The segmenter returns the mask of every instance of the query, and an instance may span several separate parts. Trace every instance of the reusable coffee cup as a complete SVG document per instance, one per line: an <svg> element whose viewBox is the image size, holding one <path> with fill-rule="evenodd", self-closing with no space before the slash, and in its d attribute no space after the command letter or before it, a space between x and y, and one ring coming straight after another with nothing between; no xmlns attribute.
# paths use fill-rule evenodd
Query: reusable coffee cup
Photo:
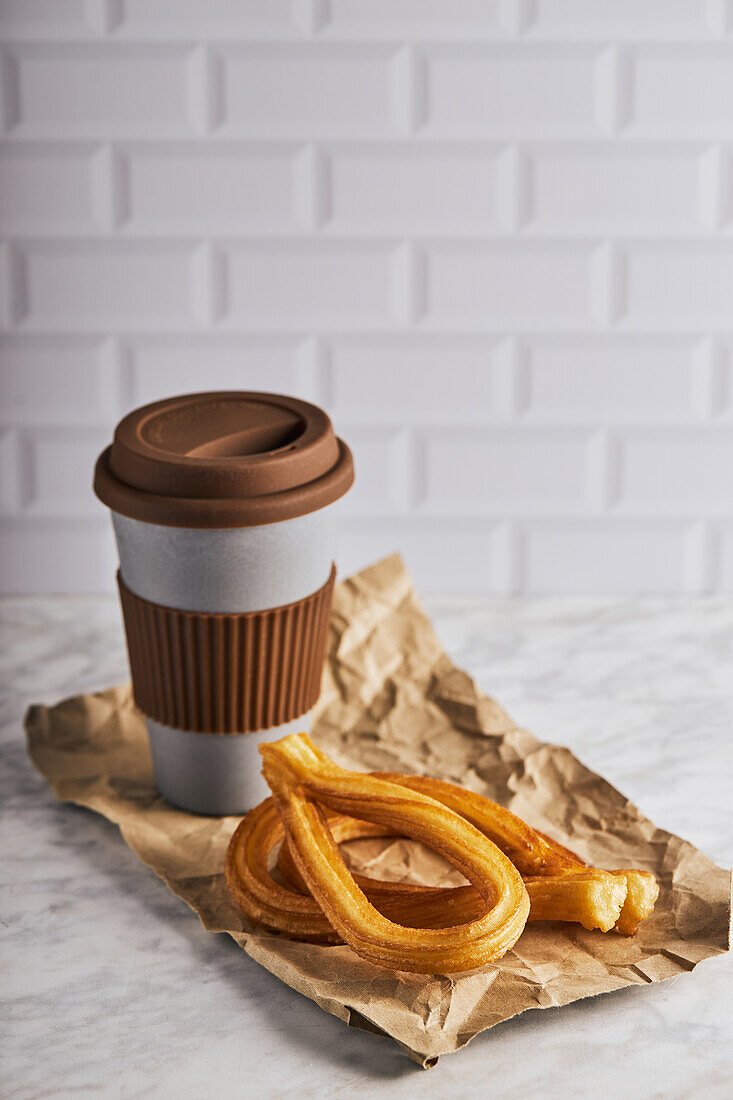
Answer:
<svg viewBox="0 0 733 1100"><path fill-rule="evenodd" d="M180 395L133 410L117 425L112 444L98 457L94 478L95 495L110 508L119 554L118 581L135 702L146 718L157 789L171 803L187 810L209 815L242 814L270 793L260 773L259 743L310 728L310 711L319 696L334 579L335 508L354 481L352 457L323 410L302 400L268 393L229 391Z"/></svg>

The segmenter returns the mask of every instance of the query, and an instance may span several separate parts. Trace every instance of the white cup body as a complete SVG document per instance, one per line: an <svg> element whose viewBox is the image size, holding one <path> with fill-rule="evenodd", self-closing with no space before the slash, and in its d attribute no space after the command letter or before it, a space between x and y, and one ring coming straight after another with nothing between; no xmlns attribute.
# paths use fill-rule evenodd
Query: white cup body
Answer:
<svg viewBox="0 0 733 1100"><path fill-rule="evenodd" d="M112 519L119 553L121 577L128 588L143 599L168 607L201 613L239 613L259 611L299 601L323 587L327 582L335 555L337 502L312 513L270 525L236 528L179 528L147 523L113 512ZM175 729L146 718L157 788L169 802L193 812L213 815L242 814L271 793L260 773L261 761L257 746L264 740L275 740L287 733L310 729L310 713L282 725L258 732L215 734Z"/></svg>
<svg viewBox="0 0 733 1100"><path fill-rule="evenodd" d="M142 522L113 512L112 517L119 554L121 575L128 588L137 595L152 602L176 609L207 613L243 613L278 607L302 599L321 588L328 579L335 553L335 514L337 502L315 512L272 524L238 528L180 528Z"/></svg>
<svg viewBox="0 0 733 1100"><path fill-rule="evenodd" d="M199 733L177 729L146 719L156 785L161 795L171 804L192 812L213 816L244 814L272 793L261 773L262 759L258 750L261 743L276 740L290 733L310 732L310 713L279 726L262 731L232 734Z"/></svg>

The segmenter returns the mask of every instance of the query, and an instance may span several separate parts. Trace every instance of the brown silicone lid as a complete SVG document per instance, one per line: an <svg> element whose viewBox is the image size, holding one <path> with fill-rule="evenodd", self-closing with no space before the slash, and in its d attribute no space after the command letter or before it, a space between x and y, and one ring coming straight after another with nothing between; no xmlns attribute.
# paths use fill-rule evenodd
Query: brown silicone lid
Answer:
<svg viewBox="0 0 733 1100"><path fill-rule="evenodd" d="M249 391L225 391L189 394L163 400L136 409L118 423L112 444L98 457L94 478L94 492L111 510L139 520L170 526L201 528L251 526L285 520L320 509L341 497L353 485L353 463L350 449L335 435L329 416L319 407L292 397Z"/></svg>

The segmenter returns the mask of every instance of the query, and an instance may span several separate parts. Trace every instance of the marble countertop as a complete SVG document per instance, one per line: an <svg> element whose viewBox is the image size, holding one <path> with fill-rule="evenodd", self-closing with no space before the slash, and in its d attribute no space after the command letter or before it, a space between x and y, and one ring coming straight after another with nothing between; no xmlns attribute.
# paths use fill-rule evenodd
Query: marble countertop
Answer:
<svg viewBox="0 0 733 1100"><path fill-rule="evenodd" d="M128 678L117 603L111 598L29 597L1 601L0 787L2 872L0 914L0 1059L3 1096L15 1100L59 1096L200 1098L269 1097L472 1097L489 1093L495 1097L714 1097L728 1095L733 1071L733 963L730 956L705 961L692 973L650 987L634 987L558 1009L531 1012L481 1035L467 1048L425 1073L388 1041L350 1029L264 971L225 936L211 935L122 842L115 826L87 811L58 803L25 754L21 720L26 705L105 687ZM659 825L688 839L725 867L733 864L733 651L733 600L489 599L425 600L446 649L535 736L568 745L584 762L616 785Z"/></svg>

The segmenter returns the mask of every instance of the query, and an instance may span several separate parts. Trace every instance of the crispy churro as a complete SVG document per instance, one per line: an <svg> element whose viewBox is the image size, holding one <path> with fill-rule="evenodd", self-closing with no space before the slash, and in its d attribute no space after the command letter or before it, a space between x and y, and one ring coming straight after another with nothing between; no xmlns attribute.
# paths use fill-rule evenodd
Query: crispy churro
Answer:
<svg viewBox="0 0 733 1100"><path fill-rule="evenodd" d="M348 942L361 955L383 965L422 972L469 970L503 954L517 938L526 919L576 922L588 928L632 934L652 909L659 889L651 874L633 869L605 871L589 866L563 845L527 825L510 811L476 793L436 779L387 773L358 774L339 768L302 734L262 747L266 777L275 794L244 817L231 840L226 863L227 886L236 902L254 921L296 938L328 943ZM398 835L413 837L440 852L470 880L468 885L446 888L387 882L348 872L337 844L356 838ZM275 881L269 869L270 858L279 843L278 869L282 882ZM524 898L516 886L517 871L523 875Z"/></svg>
<svg viewBox="0 0 733 1100"><path fill-rule="evenodd" d="M259 746L264 760L263 772L273 792L298 871L333 928L356 953L380 966L422 973L451 973L474 969L502 956L517 940L529 915L529 899L520 874L508 858L467 820L428 796L380 778L341 769L316 749L305 733ZM322 806L396 830L437 850L468 878L483 901L484 913L470 922L444 928L408 928L385 917L371 903L353 879L334 840Z"/></svg>
<svg viewBox="0 0 733 1100"><path fill-rule="evenodd" d="M227 884L236 903L255 921L294 938L334 943L341 941L309 893L285 842L281 847L277 866L285 887L274 879L268 868L270 856L286 835L274 801L270 798L251 811L240 823L230 843L226 866ZM618 918L624 895L623 884L606 872L591 870L571 876L552 876L524 881L530 898L530 921L549 920L573 921L608 932ZM482 899L472 886L440 887L384 882L354 873L354 880L381 914L408 927L444 927L477 919L485 907ZM358 821L333 812L326 817L336 843L369 836L393 836L394 829Z"/></svg>

